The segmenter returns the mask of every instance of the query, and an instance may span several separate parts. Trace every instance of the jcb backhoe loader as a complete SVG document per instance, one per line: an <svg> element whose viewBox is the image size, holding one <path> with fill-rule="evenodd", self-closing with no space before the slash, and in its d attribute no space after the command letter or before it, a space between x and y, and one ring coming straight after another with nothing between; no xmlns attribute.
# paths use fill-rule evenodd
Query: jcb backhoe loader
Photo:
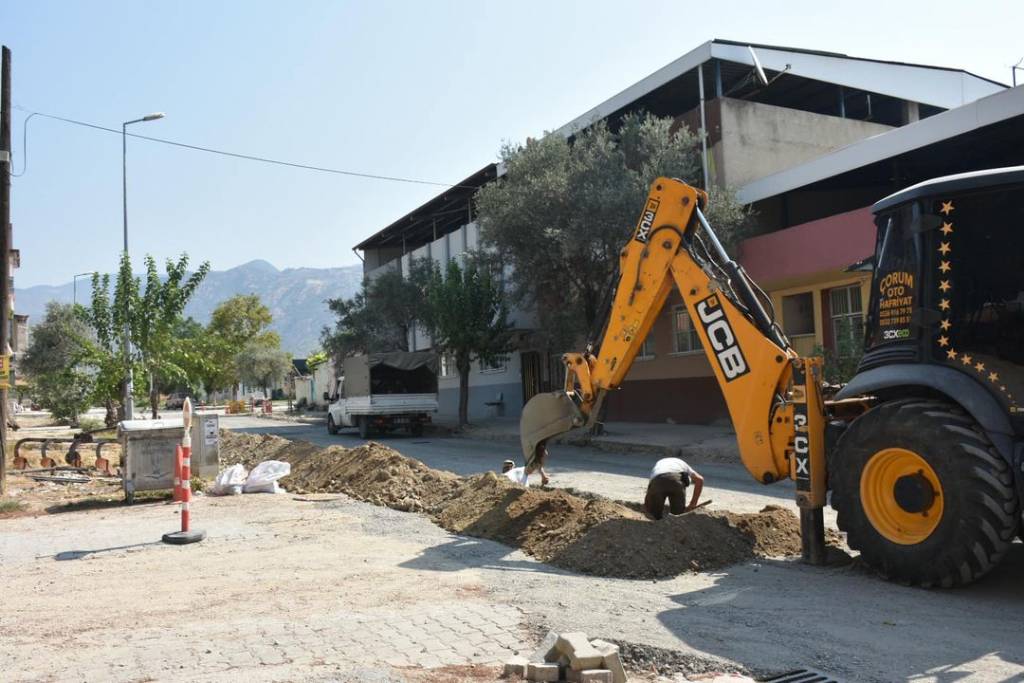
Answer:
<svg viewBox="0 0 1024 683"><path fill-rule="evenodd" d="M620 276L599 344L588 343L584 352L565 354L565 389L535 396L523 407L520 442L528 465L536 462L538 445L563 432L595 423L605 393L620 387L673 286L678 287L728 406L743 463L756 480L768 484L787 478L794 479L806 561L824 561L823 510L829 490L839 526L864 560L890 579L927 586L960 586L981 577L1000 561L1017 532L1024 485L1024 166L938 178L897 193L875 204L877 239L864 353L855 377L830 401L823 397L823 359L798 356L774 316L769 298L728 255L703 215L707 194L675 179L659 178L653 184L637 226L620 255Z"/></svg>

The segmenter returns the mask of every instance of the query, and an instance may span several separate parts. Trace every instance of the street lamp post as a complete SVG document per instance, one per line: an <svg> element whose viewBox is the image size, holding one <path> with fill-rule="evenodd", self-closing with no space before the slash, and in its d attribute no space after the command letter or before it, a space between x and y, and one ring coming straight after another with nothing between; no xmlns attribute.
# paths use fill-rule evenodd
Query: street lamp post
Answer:
<svg viewBox="0 0 1024 683"><path fill-rule="evenodd" d="M85 272L83 273L75 274L73 277L73 304L77 304L77 278L89 275L94 275L94 272Z"/></svg>
<svg viewBox="0 0 1024 683"><path fill-rule="evenodd" d="M123 351L125 356L126 370L124 393L124 408L125 418L129 420L133 419L134 413L133 388L133 373L130 355L131 349L129 315L129 299L125 291L125 315L123 335ZM140 118L124 122L122 126L122 145L123 215L123 236L124 256L128 257L128 229L127 206L126 155L126 126L136 123L153 121L164 118L165 113L159 112L150 114Z"/></svg>

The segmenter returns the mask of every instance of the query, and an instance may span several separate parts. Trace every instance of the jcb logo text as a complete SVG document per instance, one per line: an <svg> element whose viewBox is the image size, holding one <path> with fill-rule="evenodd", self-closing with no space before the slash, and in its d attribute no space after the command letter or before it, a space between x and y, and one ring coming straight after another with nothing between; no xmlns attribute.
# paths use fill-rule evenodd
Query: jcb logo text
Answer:
<svg viewBox="0 0 1024 683"><path fill-rule="evenodd" d="M749 368L717 295L713 295L697 303L698 315L726 381L732 381L748 373Z"/></svg>

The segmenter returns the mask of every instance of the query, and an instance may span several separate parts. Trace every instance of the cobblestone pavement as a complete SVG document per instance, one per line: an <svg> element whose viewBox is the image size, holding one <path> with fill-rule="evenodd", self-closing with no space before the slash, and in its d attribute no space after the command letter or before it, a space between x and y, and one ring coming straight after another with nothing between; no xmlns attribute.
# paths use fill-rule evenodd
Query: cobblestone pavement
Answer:
<svg viewBox="0 0 1024 683"><path fill-rule="evenodd" d="M169 505L149 505L0 522L0 572L5 578L0 624L0 681L206 681L403 680L403 670L499 664L533 643L519 608L492 598L471 572L438 574L395 566L420 550L407 539L385 537L390 515L366 525L334 507L297 503L282 496L249 496L227 500L201 500L195 517L211 536L198 546L173 548L151 541L176 520ZM31 531L40 535L25 548L11 542L19 535L31 540Z"/></svg>

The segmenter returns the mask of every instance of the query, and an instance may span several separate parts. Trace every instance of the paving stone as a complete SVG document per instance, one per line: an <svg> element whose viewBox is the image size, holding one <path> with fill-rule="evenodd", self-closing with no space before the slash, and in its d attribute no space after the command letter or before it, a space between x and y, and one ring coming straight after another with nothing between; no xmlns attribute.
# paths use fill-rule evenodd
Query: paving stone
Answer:
<svg viewBox="0 0 1024 683"><path fill-rule="evenodd" d="M601 667L612 671L612 683L626 683L627 677L623 665L622 665L618 646L612 643L598 639L591 641L591 645L601 653L603 657Z"/></svg>
<svg viewBox="0 0 1024 683"><path fill-rule="evenodd" d="M579 672L579 683L612 683L613 679L612 672L606 669L587 669Z"/></svg>
<svg viewBox="0 0 1024 683"><path fill-rule="evenodd" d="M530 662L527 667L527 677L528 681L545 682L559 681L560 675L560 667L556 664Z"/></svg>
<svg viewBox="0 0 1024 683"><path fill-rule="evenodd" d="M530 661L543 662L556 661L558 657L558 652L555 647L558 640L558 634L553 631L549 631L530 657Z"/></svg>
<svg viewBox="0 0 1024 683"><path fill-rule="evenodd" d="M522 680L526 675L529 662L525 657L520 656L516 656L507 661L504 666L504 677L513 680Z"/></svg>
<svg viewBox="0 0 1024 683"><path fill-rule="evenodd" d="M579 632L567 632L559 635L555 647L559 652L569 657L571 668L578 670L594 669L600 666L603 660L603 654L588 641L585 633Z"/></svg>

